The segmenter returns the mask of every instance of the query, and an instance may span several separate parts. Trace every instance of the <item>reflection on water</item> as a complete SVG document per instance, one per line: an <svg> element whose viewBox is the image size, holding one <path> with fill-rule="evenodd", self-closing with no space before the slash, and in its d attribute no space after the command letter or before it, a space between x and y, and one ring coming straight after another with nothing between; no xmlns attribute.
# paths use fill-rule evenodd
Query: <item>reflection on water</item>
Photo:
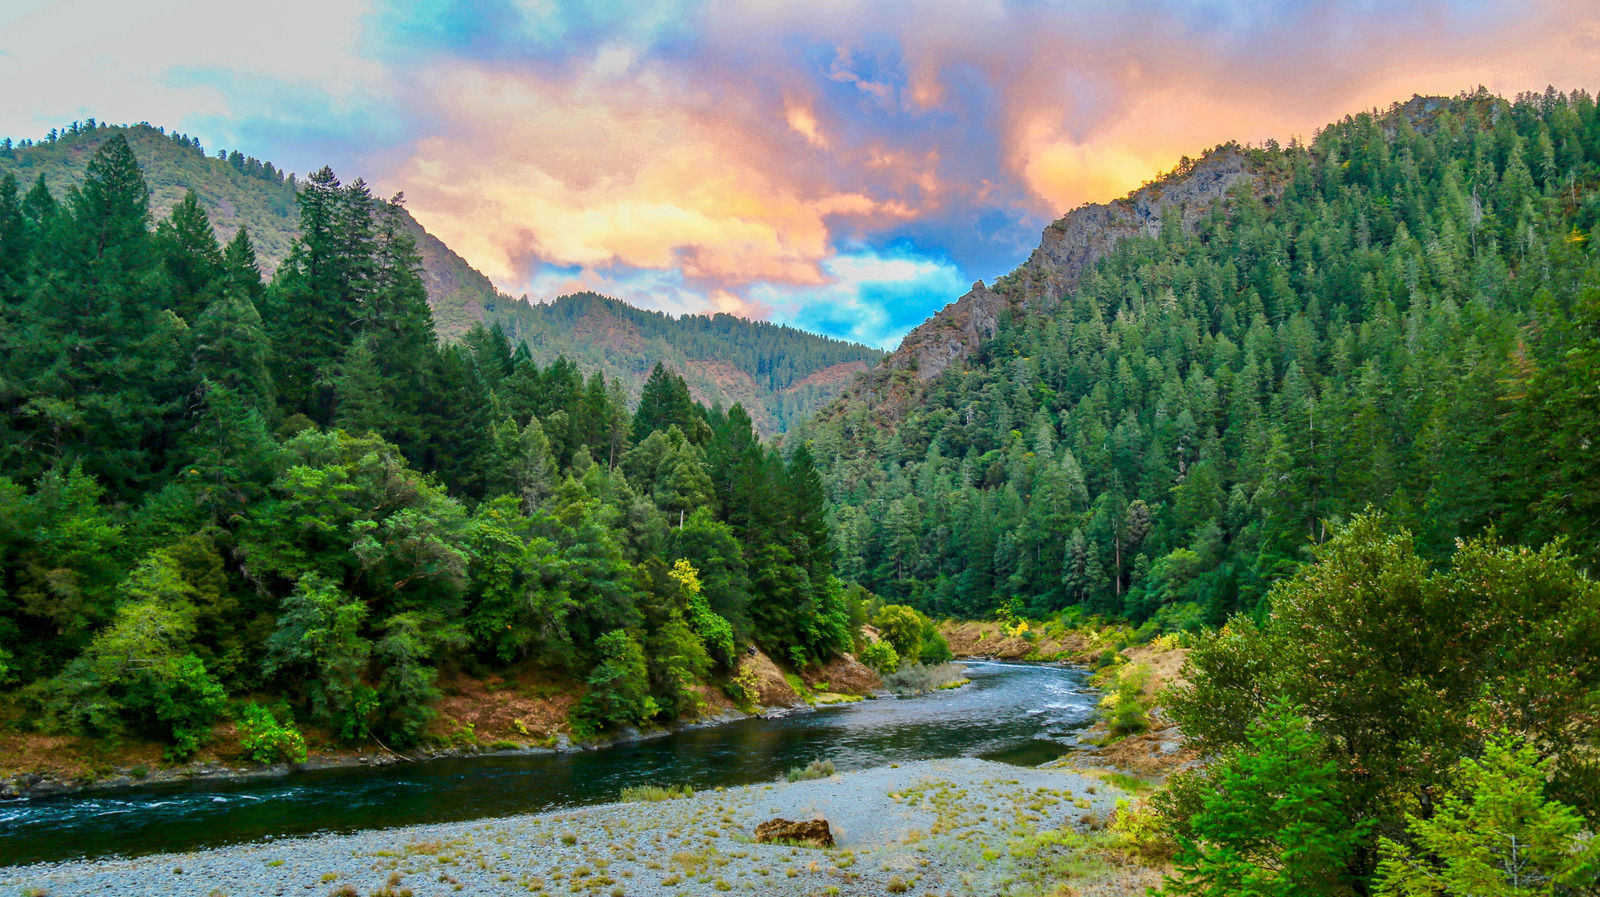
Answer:
<svg viewBox="0 0 1600 897"><path fill-rule="evenodd" d="M892 762L951 757L975 757L1032 766L1063 754L1065 738L1089 722L1097 695L1085 686L1082 672L1054 667L976 662L968 664L970 687L911 698L868 701L770 720L751 719L600 750L551 755L446 759L372 769L352 768L298 772L282 778L249 782L164 785L102 794L0 803L0 865L72 858L176 851L283 836L452 821L535 812L612 801L625 785L684 783L700 789L772 780L789 768L827 757L843 772Z"/></svg>

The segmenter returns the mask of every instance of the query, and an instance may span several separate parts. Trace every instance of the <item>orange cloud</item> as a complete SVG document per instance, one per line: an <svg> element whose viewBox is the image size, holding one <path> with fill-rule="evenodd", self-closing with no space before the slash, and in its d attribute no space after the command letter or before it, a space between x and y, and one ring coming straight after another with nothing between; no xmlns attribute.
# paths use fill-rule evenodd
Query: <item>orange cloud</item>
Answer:
<svg viewBox="0 0 1600 897"><path fill-rule="evenodd" d="M454 117L447 135L424 139L393 179L406 185L411 206L420 221L503 285L524 279L531 261L598 268L612 265L681 271L686 277L731 285L767 282L816 285L825 279L817 264L831 255L828 217L901 218L914 213L903 204L816 182L800 161L805 146L826 145L815 118L802 106L766 110L748 96L728 103L675 81L669 74L616 53L602 53L579 77L562 80L468 67L435 73L429 84L437 103ZM789 140L748 122L782 114L803 140ZM727 308L726 294L714 304Z"/></svg>

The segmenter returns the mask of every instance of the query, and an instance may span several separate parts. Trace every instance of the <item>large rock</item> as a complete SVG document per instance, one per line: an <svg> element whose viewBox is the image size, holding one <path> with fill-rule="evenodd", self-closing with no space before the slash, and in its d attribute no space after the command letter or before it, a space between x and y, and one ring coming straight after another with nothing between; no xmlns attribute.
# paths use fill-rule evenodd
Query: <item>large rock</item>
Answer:
<svg viewBox="0 0 1600 897"><path fill-rule="evenodd" d="M753 837L756 843L778 842L800 844L807 844L819 847L833 847L834 841L827 820L818 820L795 822L780 818L776 818L757 826Z"/></svg>

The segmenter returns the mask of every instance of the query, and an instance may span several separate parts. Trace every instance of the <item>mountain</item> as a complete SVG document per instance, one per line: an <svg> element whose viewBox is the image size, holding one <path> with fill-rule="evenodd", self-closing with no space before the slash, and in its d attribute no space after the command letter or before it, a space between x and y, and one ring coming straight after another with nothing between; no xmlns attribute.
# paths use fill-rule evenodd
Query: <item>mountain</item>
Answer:
<svg viewBox="0 0 1600 897"><path fill-rule="evenodd" d="M742 403L759 431L767 435L783 432L790 422L806 419L882 355L878 350L764 322L755 322L727 314L680 316L644 310L604 296L588 293L561 297L551 304L514 303L500 307L500 323L514 341L526 342L535 360L546 366L562 355L576 362L583 370L596 370L627 385L634 400L654 365L661 361L683 376L694 398L708 405Z"/></svg>
<svg viewBox="0 0 1600 897"><path fill-rule="evenodd" d="M1444 559L1457 540L1492 528L1526 544L1566 536L1590 564L1600 560L1600 450L1590 432L1600 418L1600 262L1590 237L1600 217L1600 112L1588 94L1533 94L1510 101L1480 92L1449 98L1422 98L1328 124L1308 145L1220 146L1115 202L1078 208L1045 229L1039 247L1013 272L974 289L932 317L805 428L836 508L840 574L883 596L938 613L977 617L1001 607L1042 615L1073 607L1174 630L1260 608L1270 585L1298 567L1337 524L1371 507L1414 532L1424 558Z"/></svg>
<svg viewBox="0 0 1600 897"><path fill-rule="evenodd" d="M773 436L828 402L854 375L881 356L879 350L727 315L679 317L641 310L602 296L564 297L551 305L532 304L500 292L487 278L404 212L402 221L416 242L436 332L446 340L458 339L477 323L499 323L513 338L527 341L535 356L546 366L563 352L585 372L620 378L635 400L655 363L661 360L683 374L695 398L709 405L743 403L762 435ZM240 226L247 226L264 275L270 277L288 254L298 229L297 182L292 175L238 151L207 155L197 139L149 125L109 126L89 120L36 143L0 144L0 174L13 173L25 191L40 175L56 194L82 181L85 166L111 134L122 133L133 150L151 190L151 208L158 219L166 217L190 189L194 190L222 242L232 238Z"/></svg>
<svg viewBox="0 0 1600 897"><path fill-rule="evenodd" d="M0 175L12 172L25 190L42 174L48 187L57 194L82 181L86 164L113 133L123 133L143 169L151 194L151 209L157 219L165 218L189 190L195 191L221 241L231 240L241 225L247 225L263 274L270 278L288 254L298 229L297 183L291 174L236 151L208 157L196 139L145 124L126 126L96 125L92 120L75 130L55 131L56 139L0 150ZM417 243L437 331L445 338L457 338L494 308L510 299L497 291L492 283L405 213L403 221Z"/></svg>

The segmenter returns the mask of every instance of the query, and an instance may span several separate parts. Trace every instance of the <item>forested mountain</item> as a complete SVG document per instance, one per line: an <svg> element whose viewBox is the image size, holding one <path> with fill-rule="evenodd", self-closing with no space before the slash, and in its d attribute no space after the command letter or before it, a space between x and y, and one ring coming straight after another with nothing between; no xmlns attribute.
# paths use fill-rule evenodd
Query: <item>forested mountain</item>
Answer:
<svg viewBox="0 0 1600 897"><path fill-rule="evenodd" d="M707 409L692 400L684 380L657 364L631 413L625 387L560 359L542 366L498 328L475 328L453 343L436 340L413 234L400 207L322 169L298 185L298 231L271 280L265 283L247 230L220 244L196 193L188 193L157 221L136 153L121 130L101 139L80 185L59 192L0 174L0 682L0 714L67 732L162 739L179 758L197 749L234 696L265 695L281 709L241 708L258 733L295 719L318 725L334 739L373 736L410 745L425 733L440 663L481 672L532 664L578 685L575 732L643 723L692 711L701 681L723 679L751 641L795 666L831 656L850 644L845 604L835 579L821 482L804 447L783 455L761 444L743 408Z"/></svg>
<svg viewBox="0 0 1600 897"><path fill-rule="evenodd" d="M1113 205L1084 207L1051 226L1029 262L941 312L806 430L836 508L840 574L886 596L946 615L979 616L1003 605L1041 615L1073 607L1181 627L1260 607L1269 585L1297 567L1334 524L1372 506L1415 533L1424 558L1441 559L1457 539L1496 526L1502 536L1532 544L1561 537L1590 564L1600 559L1600 266L1590 237L1600 214L1600 112L1589 95L1546 93L1508 101L1479 92L1450 99L1423 99L1330 124L1306 146L1220 147Z"/></svg>
<svg viewBox="0 0 1600 897"><path fill-rule="evenodd" d="M293 174L236 151L207 155L198 139L147 125L111 126L90 120L53 131L44 141L0 142L0 175L11 173L25 189L43 177L48 188L58 194L83 180L88 163L109 136L121 133L137 157L151 192L151 210L158 218L167 216L190 190L195 193L221 240L230 240L242 226L248 230L262 273L270 277L290 254L298 229L298 211L295 199L298 186ZM446 338L455 338L512 299L499 293L487 278L426 231L403 209L400 220L415 241L423 262L423 279L439 333Z"/></svg>
<svg viewBox="0 0 1600 897"><path fill-rule="evenodd" d="M762 435L775 435L831 400L854 373L881 357L875 349L729 315L679 317L637 309L622 302L590 294L562 298L547 306L501 294L489 279L429 233L401 207L397 218L419 251L423 281L437 334L447 340L459 339L477 323L498 324L516 341L527 341L535 359L546 367L564 355L583 371L622 381L630 398L636 399L654 365L663 361L686 378L693 395L707 405L743 403ZM41 178L56 195L83 180L88 162L111 135L121 134L135 153L151 191L151 210L158 218L167 216L191 190L223 241L231 240L241 227L247 229L263 275L272 276L292 251L299 224L296 176L236 151L207 155L198 139L143 124L113 127L91 120L53 131L42 142L0 142L0 175L11 173L25 190Z"/></svg>
<svg viewBox="0 0 1600 897"><path fill-rule="evenodd" d="M506 308L501 324L514 341L525 341L534 360L547 365L561 356L575 361L581 369L621 380L635 397L655 363L664 362L685 379L693 396L708 405L740 403L748 410L759 432L770 436L809 416L837 395L840 389L883 354L866 346L822 337L786 326L750 321L729 314L673 316L634 307L620 301L591 293L564 296L549 304L517 304Z"/></svg>

